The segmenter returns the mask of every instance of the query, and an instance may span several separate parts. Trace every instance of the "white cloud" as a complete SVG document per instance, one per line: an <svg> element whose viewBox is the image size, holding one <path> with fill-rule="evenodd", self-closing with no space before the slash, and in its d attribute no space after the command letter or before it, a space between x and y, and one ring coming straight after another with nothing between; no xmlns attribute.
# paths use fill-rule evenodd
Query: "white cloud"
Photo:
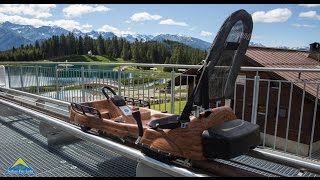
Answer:
<svg viewBox="0 0 320 180"><path fill-rule="evenodd" d="M31 18L27 18L15 15L14 16L10 16L2 13L0 13L0 23L3 22L10 21L8 22L24 25L30 25L35 27L46 26L58 26L71 31L71 30L75 29L82 30L80 31L84 30L84 31L89 28L92 28L92 25L87 24L85 25L80 25L80 23L76 21L72 20L67 20L63 19L52 21L47 21L39 19Z"/></svg>
<svg viewBox="0 0 320 180"><path fill-rule="evenodd" d="M194 27L189 28L190 31L194 31L198 28Z"/></svg>
<svg viewBox="0 0 320 180"><path fill-rule="evenodd" d="M136 22L141 21L154 20L158 20L162 18L162 16L158 15L152 15L146 12L139 12L141 13L136 13L131 16L130 19L133 21L138 21Z"/></svg>
<svg viewBox="0 0 320 180"><path fill-rule="evenodd" d="M19 16L16 15L12 16L1 13L0 14L0 22L2 22L9 21L9 22L18 24L27 25L36 26L34 27L44 26L48 24L44 21L39 19L27 18L26 18Z"/></svg>
<svg viewBox="0 0 320 180"><path fill-rule="evenodd" d="M292 26L299 28L303 27L310 28L314 28L315 26L314 25L302 24L294 23L296 24L292 24Z"/></svg>
<svg viewBox="0 0 320 180"><path fill-rule="evenodd" d="M316 11L308 11L306 12L301 12L299 15L299 17L309 18L313 19L317 19L320 20L320 15L318 15Z"/></svg>
<svg viewBox="0 0 320 180"><path fill-rule="evenodd" d="M100 12L107 11L111 10L111 9L105 6L100 5L96 6L87 5L77 4L75 5L71 5L63 9L63 12L66 17L77 17L82 15L85 14L96 12Z"/></svg>
<svg viewBox="0 0 320 180"><path fill-rule="evenodd" d="M202 30L200 34L200 36L207 37L207 36L211 36L213 34L210 32L204 31Z"/></svg>
<svg viewBox="0 0 320 180"><path fill-rule="evenodd" d="M316 7L320 6L320 4L299 4L299 6L310 7L310 8L315 7Z"/></svg>
<svg viewBox="0 0 320 180"><path fill-rule="evenodd" d="M83 25L81 27L86 29L90 29L94 26L87 24Z"/></svg>
<svg viewBox="0 0 320 180"><path fill-rule="evenodd" d="M161 32L155 32L151 35L157 36L158 35L165 34L167 33Z"/></svg>
<svg viewBox="0 0 320 180"><path fill-rule="evenodd" d="M188 24L184 22L177 22L172 19L165 19L167 20L163 20L159 22L159 24L166 25L171 25L184 26L188 26Z"/></svg>
<svg viewBox="0 0 320 180"><path fill-rule="evenodd" d="M87 24L86 25L82 25L80 28L81 31L85 33L92 31L92 27L94 26Z"/></svg>
<svg viewBox="0 0 320 180"><path fill-rule="evenodd" d="M50 12L51 9L56 7L56 5L52 4L0 4L0 13L3 13L9 15L25 15L32 16L36 18L47 18L52 16L52 14Z"/></svg>
<svg viewBox="0 0 320 180"><path fill-rule="evenodd" d="M82 29L80 27L80 23L76 21L72 20L67 20L61 19L63 20L49 21L47 22L49 26L58 26L64 28L68 30L78 29Z"/></svg>
<svg viewBox="0 0 320 180"><path fill-rule="evenodd" d="M291 17L292 13L289 9L285 8L276 8L278 9L274 9L267 12L263 11L258 11L253 13L252 16L254 22L275 23L273 22L284 22L288 20Z"/></svg>
<svg viewBox="0 0 320 180"><path fill-rule="evenodd" d="M112 32L118 36L118 35L122 36L120 35L127 34L135 34L135 32L127 31L122 31L115 27L107 25L105 25L103 26L96 31L103 32Z"/></svg>
<svg viewBox="0 0 320 180"><path fill-rule="evenodd" d="M132 22L128 20L124 21L129 24Z"/></svg>

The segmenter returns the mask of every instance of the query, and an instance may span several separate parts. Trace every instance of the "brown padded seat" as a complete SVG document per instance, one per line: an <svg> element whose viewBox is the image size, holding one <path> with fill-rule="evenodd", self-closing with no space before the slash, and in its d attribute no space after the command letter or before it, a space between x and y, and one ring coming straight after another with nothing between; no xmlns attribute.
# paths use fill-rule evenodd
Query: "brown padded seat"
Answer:
<svg viewBox="0 0 320 180"><path fill-rule="evenodd" d="M97 117L93 116L89 114L76 113L75 111L71 110L70 119L75 122L84 126L90 127L95 129L99 129L103 131L108 134L122 138L128 136L136 138L138 137L138 129L136 121L132 115L126 117L121 110L110 100L106 99L102 100L95 101L82 103L79 104L82 105L92 107L96 109L100 112L102 118L101 119ZM142 108L138 108L141 114L143 129L147 129L147 124L152 117L151 113L148 109Z"/></svg>
<svg viewBox="0 0 320 180"><path fill-rule="evenodd" d="M204 160L206 159L203 155L201 140L203 131L209 128L222 123L225 121L237 119L231 108L226 106L223 106L212 109L212 113L206 118L202 116L202 118L194 118L188 123L187 128L167 129L159 129L155 130L149 128L145 130L144 135L141 140L141 144L148 145L152 149L154 149L169 153L174 156L183 157L195 160Z"/></svg>

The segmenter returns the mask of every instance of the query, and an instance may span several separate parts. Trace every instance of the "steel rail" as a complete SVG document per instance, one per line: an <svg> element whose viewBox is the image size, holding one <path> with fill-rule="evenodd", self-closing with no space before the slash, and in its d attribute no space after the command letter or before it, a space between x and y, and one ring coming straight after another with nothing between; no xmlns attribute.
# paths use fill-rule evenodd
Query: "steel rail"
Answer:
<svg viewBox="0 0 320 180"><path fill-rule="evenodd" d="M70 105L70 103L68 102L55 99L43 96L38 95L25 92L17 90L12 89L10 88L0 87L0 90L6 93L9 93L18 95L27 96L31 98L33 98L39 100L43 100L43 101L55 104L59 104L60 105L69 107Z"/></svg>
<svg viewBox="0 0 320 180"><path fill-rule="evenodd" d="M290 155L292 154L278 152L273 150L269 150L265 149L255 148L255 149L250 151L249 154L258 158L267 159L265 160L270 160L281 163L285 165L286 165L297 168L301 170L304 170L302 169L309 171L320 174L320 163L312 160L300 157L295 155Z"/></svg>

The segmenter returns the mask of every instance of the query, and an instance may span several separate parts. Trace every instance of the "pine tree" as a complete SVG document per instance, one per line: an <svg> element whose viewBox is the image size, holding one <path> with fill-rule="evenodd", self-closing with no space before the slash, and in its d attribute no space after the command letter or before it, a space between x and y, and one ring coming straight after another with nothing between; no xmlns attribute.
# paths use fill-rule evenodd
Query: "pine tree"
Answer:
<svg viewBox="0 0 320 180"><path fill-rule="evenodd" d="M126 61L130 60L130 50L129 43L125 42L123 42L123 46L121 56L122 59Z"/></svg>
<svg viewBox="0 0 320 180"><path fill-rule="evenodd" d="M101 34L100 34L97 39L97 44L96 42L97 49L97 53L100 55L106 54L105 53L104 38L103 38Z"/></svg>
<svg viewBox="0 0 320 180"><path fill-rule="evenodd" d="M85 54L84 47L83 48L84 44L82 36L79 36L78 43L78 48L77 53L78 55L82 55Z"/></svg>

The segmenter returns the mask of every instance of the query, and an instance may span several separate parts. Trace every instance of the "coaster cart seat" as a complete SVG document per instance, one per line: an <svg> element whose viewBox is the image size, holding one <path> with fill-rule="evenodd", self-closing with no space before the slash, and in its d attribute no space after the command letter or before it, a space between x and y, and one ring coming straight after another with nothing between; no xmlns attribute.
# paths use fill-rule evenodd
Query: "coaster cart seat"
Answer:
<svg viewBox="0 0 320 180"><path fill-rule="evenodd" d="M85 132L92 128L96 129L101 133L120 138L133 138L137 147L139 147L144 154L159 160L168 162L173 159L180 158L194 160L209 160L215 158L228 159L233 158L246 153L260 144L260 135L259 126L244 120L237 119L231 108L227 106L213 108L209 108L209 102L213 102L219 100L231 99L233 97L234 85L250 40L253 25L251 15L244 10L238 10L230 15L224 22L219 31L201 68L197 72L196 86L190 95L181 115L174 115L140 107L129 107L123 97L119 96L109 87L105 86L102 90L107 99L98 101L79 103L71 103L71 120L80 125ZM194 105L200 106L206 110L198 115L197 117L190 114ZM113 96L111 97L106 93L106 89L112 92Z"/></svg>

